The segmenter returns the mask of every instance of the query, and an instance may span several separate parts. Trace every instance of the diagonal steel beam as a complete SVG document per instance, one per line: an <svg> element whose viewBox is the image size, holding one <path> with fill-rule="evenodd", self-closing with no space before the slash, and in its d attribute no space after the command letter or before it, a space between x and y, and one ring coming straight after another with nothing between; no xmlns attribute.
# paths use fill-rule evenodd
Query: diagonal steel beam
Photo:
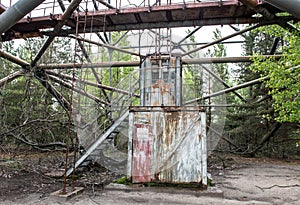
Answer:
<svg viewBox="0 0 300 205"><path fill-rule="evenodd" d="M0 15L0 23L1 21L0 28L0 34L4 33L5 32L11 28L14 25L27 14L30 12L44 1L45 0L20 0L10 7Z"/></svg>
<svg viewBox="0 0 300 205"><path fill-rule="evenodd" d="M216 92L205 96L203 97L194 99L186 102L185 105L191 104L199 101L222 95L226 93L232 92L236 90L240 89L253 85L260 83L265 80L267 80L270 78L267 76L265 77L264 77L257 79L244 83L241 84L236 86L219 91Z"/></svg>
<svg viewBox="0 0 300 205"><path fill-rule="evenodd" d="M299 15L300 9L300 0L266 0L266 2L284 11L286 11L291 14L300 19L300 13ZM272 13L266 8L261 5L259 5L257 0L238 0L240 1L244 4L258 13L262 15L267 19L269 20L278 19L276 15ZM296 31L296 35L300 35L300 32L298 28L294 27L291 23L284 21L278 21L278 25L290 31Z"/></svg>
<svg viewBox="0 0 300 205"><path fill-rule="evenodd" d="M288 12L292 14L296 17L300 19L300 0L266 0L264 1L278 8Z"/></svg>
<svg viewBox="0 0 300 205"><path fill-rule="evenodd" d="M128 34L129 30L127 31L120 36L113 44L113 46L115 46Z"/></svg>
<svg viewBox="0 0 300 205"><path fill-rule="evenodd" d="M39 71L34 73L34 75L39 82L44 86L51 95L57 99L60 105L64 108L66 112L68 112L70 108L70 104L58 90L48 81L48 77L43 70L39 70Z"/></svg>
<svg viewBox="0 0 300 205"><path fill-rule="evenodd" d="M4 51L0 49L0 57L1 57L10 61L16 64L22 66L20 67L26 68L30 66L31 65L27 62L21 59L16 57L17 56L14 56L11 54Z"/></svg>
<svg viewBox="0 0 300 205"><path fill-rule="evenodd" d="M17 78L22 76L26 73L24 72L26 71L20 70L18 71L17 71L1 79L0 80L0 87L1 87Z"/></svg>
<svg viewBox="0 0 300 205"><path fill-rule="evenodd" d="M201 26L198 27L191 32L181 40L177 43L179 45L183 42L190 37L200 29L203 27Z"/></svg>
<svg viewBox="0 0 300 205"><path fill-rule="evenodd" d="M181 55L184 56L189 55L193 53L203 49L211 46L215 44L219 43L223 41L239 35L252 30L257 28L263 25L261 24L256 24L256 25L249 27L245 29L241 30L237 32L227 36L214 41L199 47L193 50L187 52Z"/></svg>
<svg viewBox="0 0 300 205"><path fill-rule="evenodd" d="M36 66L37 63L40 59L46 50L50 45L65 23L68 19L73 13L78 6L80 4L81 0L73 0L68 7L62 16L61 21L57 23L55 27L54 28L53 32L47 39L44 43L42 47L36 55L30 65L32 68L36 68L34 70L34 75L38 80L47 90L52 96L56 98L61 106L68 112L71 109L70 104L58 90L48 81L48 77L43 70L37 69Z"/></svg>
<svg viewBox="0 0 300 205"><path fill-rule="evenodd" d="M68 19L73 13L78 6L82 0L73 0L66 10L62 16L61 21L58 22L54 28L53 33L51 33L51 34L45 42L42 47L37 54L34 59L31 63L31 67L34 67L40 59L46 50L50 45L61 29L64 25Z"/></svg>
<svg viewBox="0 0 300 205"><path fill-rule="evenodd" d="M79 40L77 40L78 43L80 48L88 62L91 63L91 60L87 52L86 51L86 50L83 43ZM91 68L95 78L99 84L102 84L100 79L97 73L94 68ZM62 0L58 0L60 6L63 12L65 12L66 9L64 5ZM101 90L107 101L108 102L110 103L109 99L105 91L101 89ZM98 8L96 4L95 0L93 0L94 6L97 11L98 9Z"/></svg>
<svg viewBox="0 0 300 205"><path fill-rule="evenodd" d="M217 75L209 69L202 65L200 66L204 69L212 76L217 80L223 84L226 88L231 88L231 86L230 86ZM233 92L238 98L244 102L246 102L248 101L244 99L238 92L234 91Z"/></svg>
<svg viewBox="0 0 300 205"><path fill-rule="evenodd" d="M84 45L81 40L77 40L78 43L86 59L89 63L93 63L92 62L84 46ZM98 75L95 69L96 68L91 68L93 74L96 80L99 84L102 84L101 80ZM107 94L104 89L101 89L101 91L103 94L107 102L110 103L110 100Z"/></svg>
<svg viewBox="0 0 300 205"><path fill-rule="evenodd" d="M95 45L104 47L109 49L114 50L125 53L132 55L134 55L140 57L144 57L137 53L123 49L113 46L97 42L91 40L85 39L84 38L72 35L69 35L69 37L74 39L82 41L93 44Z"/></svg>
<svg viewBox="0 0 300 205"><path fill-rule="evenodd" d="M265 18L270 19L268 20L274 19L276 18L275 14L271 13L268 9L258 4L258 0L238 0L240 1L248 7L260 14L264 16Z"/></svg>
<svg viewBox="0 0 300 205"><path fill-rule="evenodd" d="M93 100L99 104L102 103L100 104L110 105L105 101L104 101L97 97L89 93L77 88L73 86L71 85L73 84L64 81L57 77L50 75L48 75L49 79L53 80L54 82L58 83L63 86L76 92L89 98Z"/></svg>
<svg viewBox="0 0 300 205"><path fill-rule="evenodd" d="M111 91L124 94L127 95L133 96L138 98L141 97L137 94L131 93L127 91L113 87L97 83L85 80L83 80L79 78L64 74L61 74L54 72L46 70L46 73L50 75L56 76L60 78L64 78L69 80L73 80L73 78L76 82L80 82L80 83L96 87Z"/></svg>

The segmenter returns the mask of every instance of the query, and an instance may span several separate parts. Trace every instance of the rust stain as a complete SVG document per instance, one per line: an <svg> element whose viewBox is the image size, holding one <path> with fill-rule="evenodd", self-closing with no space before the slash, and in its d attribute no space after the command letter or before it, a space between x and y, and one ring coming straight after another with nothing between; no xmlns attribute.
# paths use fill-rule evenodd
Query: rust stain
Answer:
<svg viewBox="0 0 300 205"><path fill-rule="evenodd" d="M152 107L148 108L149 113L145 114L145 107L141 113L135 108L134 116L139 116L139 119L133 118L135 121L135 126L146 126L141 123L142 116L148 119L144 120L151 123L147 125L151 134L143 143L134 144L133 149L139 149L132 152L134 153L139 152L148 157L138 157L138 154L132 156L135 157L133 166L141 166L132 168L134 172L144 176L135 177L133 182L148 182L152 181L172 183L186 183L195 182L200 183L202 179L201 148L201 139L199 115L199 111L183 111L179 108L170 106L168 107L164 107L159 111Z"/></svg>
<svg viewBox="0 0 300 205"><path fill-rule="evenodd" d="M151 179L151 158L152 150L152 136L150 126L151 125L137 124L135 126L135 133L133 141L133 166L132 181L135 182L149 182Z"/></svg>

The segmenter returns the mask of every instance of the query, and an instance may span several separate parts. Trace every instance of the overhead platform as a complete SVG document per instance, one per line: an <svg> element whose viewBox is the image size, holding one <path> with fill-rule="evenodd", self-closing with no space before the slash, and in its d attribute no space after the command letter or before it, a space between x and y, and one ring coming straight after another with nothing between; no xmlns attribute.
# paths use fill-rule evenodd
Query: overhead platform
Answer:
<svg viewBox="0 0 300 205"><path fill-rule="evenodd" d="M222 1L206 2L179 4L173 4L160 6L127 8L98 10L83 12L75 12L65 23L66 27L59 32L58 35L68 35L76 32L76 19L79 23L78 28L79 32L95 32L112 31L131 30L144 29L161 28L184 27L194 26L215 25L240 24L245 24L258 23L264 21L264 19L256 16L256 12L241 3L237 0L231 0L229 1ZM25 38L34 37L51 34L52 30L55 26L62 18L62 14L50 14L52 15L31 18L27 17L22 19L2 36L2 41L6 41L18 38ZM268 4L262 6L266 6L273 13L279 12L280 10Z"/></svg>

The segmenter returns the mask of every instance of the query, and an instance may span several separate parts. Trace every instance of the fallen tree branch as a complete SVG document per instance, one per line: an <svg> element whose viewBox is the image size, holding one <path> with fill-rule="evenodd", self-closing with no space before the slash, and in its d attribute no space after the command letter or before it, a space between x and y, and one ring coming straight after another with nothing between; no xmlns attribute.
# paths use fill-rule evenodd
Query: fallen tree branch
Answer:
<svg viewBox="0 0 300 205"><path fill-rule="evenodd" d="M16 136L15 134L11 133L10 134L11 136L25 144L30 146L38 150L43 151L65 151L65 148L66 144L62 142L57 142L41 143L33 142L29 140L24 136ZM70 147L73 148L72 144ZM53 147L54 147L54 149L50 149ZM61 148L58 148L59 147Z"/></svg>
<svg viewBox="0 0 300 205"><path fill-rule="evenodd" d="M262 137L262 138L256 148L249 152L246 151L242 154L247 155L254 156L256 152L260 150L262 147L263 149L264 144L268 141L273 137L275 136L275 134L279 129L282 125L281 123L277 122L276 121L271 131Z"/></svg>
<svg viewBox="0 0 300 205"><path fill-rule="evenodd" d="M296 187L300 187L300 185L299 184L289 185L275 185L277 184L267 187L261 187L256 185L255 187L259 188L260 189L264 192L265 189L271 189L275 187L282 188L287 188Z"/></svg>
<svg viewBox="0 0 300 205"><path fill-rule="evenodd" d="M37 119L35 120L34 120L24 123L21 125L15 127L10 130L6 131L7 132L0 133L0 136L8 135L8 134L12 133L17 130L21 129L23 127L27 126L31 124L38 123L52 123L56 122L60 124L62 124L62 122L59 122L61 121L54 119L56 120L41 119Z"/></svg>

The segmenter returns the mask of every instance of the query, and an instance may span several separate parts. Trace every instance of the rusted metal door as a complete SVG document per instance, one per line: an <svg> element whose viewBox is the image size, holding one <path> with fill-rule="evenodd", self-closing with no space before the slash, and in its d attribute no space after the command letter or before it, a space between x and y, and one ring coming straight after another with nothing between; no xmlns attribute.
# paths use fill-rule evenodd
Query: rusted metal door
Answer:
<svg viewBox="0 0 300 205"><path fill-rule="evenodd" d="M152 181L170 183L198 183L207 184L206 179L206 139L205 112L197 108L191 108L187 110L181 107L166 107L162 108L152 107L132 107L130 114L129 138L128 163L128 176L132 178L133 183L151 182Z"/></svg>

